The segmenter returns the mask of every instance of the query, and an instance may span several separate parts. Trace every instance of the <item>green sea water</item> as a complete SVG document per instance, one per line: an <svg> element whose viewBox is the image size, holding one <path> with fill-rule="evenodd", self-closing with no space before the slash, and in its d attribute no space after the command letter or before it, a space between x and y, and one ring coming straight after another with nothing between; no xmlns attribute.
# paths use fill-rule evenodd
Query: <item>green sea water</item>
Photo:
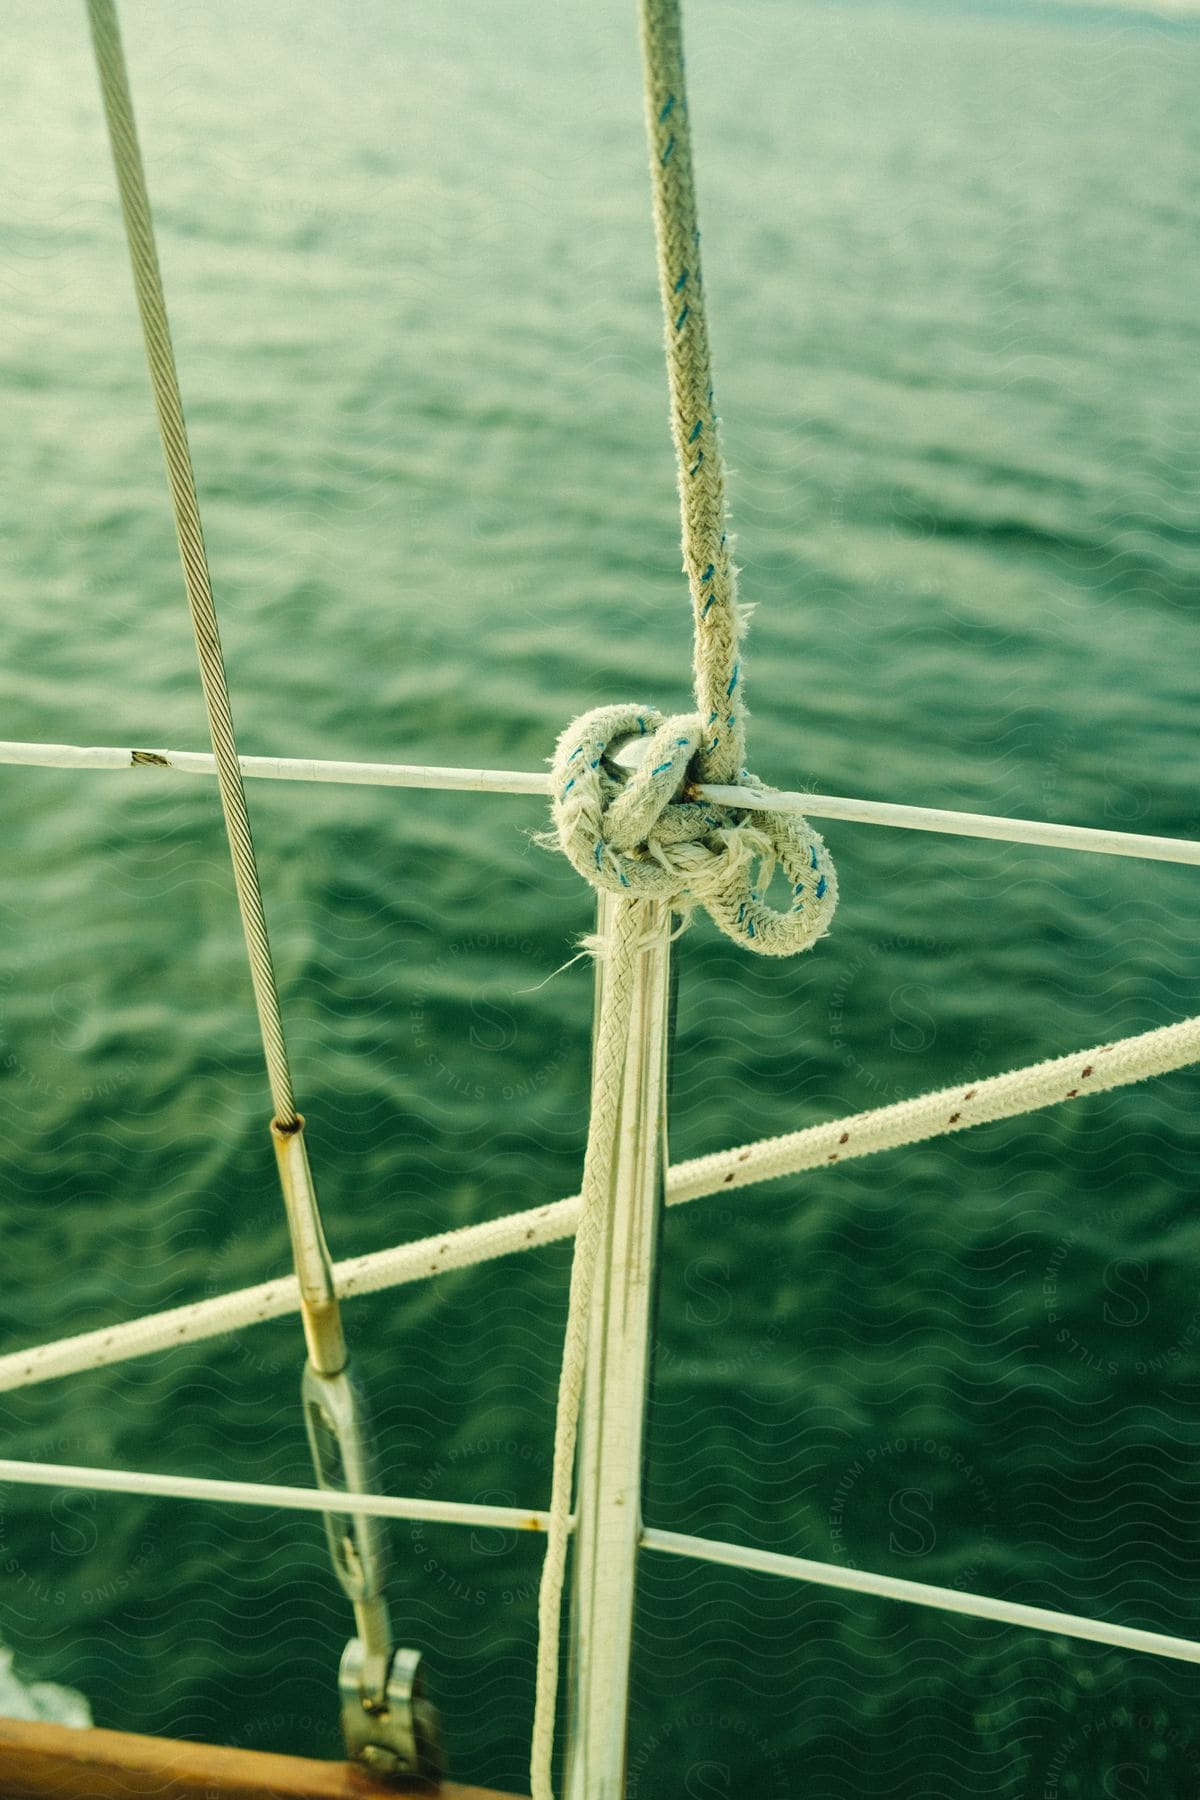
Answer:
<svg viewBox="0 0 1200 1800"><path fill-rule="evenodd" d="M1033 7L688 0L689 62L709 301L743 594L756 607L746 661L752 768L780 785L1179 835L1197 834L1200 25L1185 13ZM169 7L131 0L121 8L243 752L540 768L568 719L609 699L686 706L690 647L661 359L633 5L563 1ZM1200 1227L1195 1216L1196 1076L1186 1071L1141 1089L674 1211L665 1224L646 1510L650 1523L1182 1634L1200 1635ZM0 770L0 1310L10 1348L266 1279L289 1265L266 1127L269 1106L214 787L182 775ZM345 1256L576 1192L583 1145L592 975L571 957L591 899L566 863L536 845L538 801L259 784L250 793L296 1079L333 1252ZM831 938L795 964L751 959L701 921L682 939L671 1153L677 1159L1164 1023L1200 1009L1195 870L830 824L843 897ZM5 0L0 78L0 728L9 739L203 748L198 683L82 7ZM1200 1795L1200 1684L1186 1666L645 1554L639 1588L628 1792L639 1800L928 1800ZM336 1755L335 1668L350 1622L312 1518L9 1487L0 1491L0 1629L25 1673L81 1687L102 1725ZM564 1245L351 1304L346 1318L394 1493L543 1506L570 1250ZM5 1455L307 1484L295 1319L2 1399ZM394 1609L401 1638L426 1650L457 1778L522 1790L531 1716L538 1543L500 1533L394 1526Z"/></svg>

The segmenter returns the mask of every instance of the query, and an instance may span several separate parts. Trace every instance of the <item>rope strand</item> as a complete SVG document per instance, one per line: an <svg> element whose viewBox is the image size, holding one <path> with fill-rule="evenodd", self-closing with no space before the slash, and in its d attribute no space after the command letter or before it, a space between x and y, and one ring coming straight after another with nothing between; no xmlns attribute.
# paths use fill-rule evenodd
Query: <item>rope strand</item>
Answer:
<svg viewBox="0 0 1200 1800"><path fill-rule="evenodd" d="M578 1425L585 1368L592 1293L612 1195L618 1123L633 996L636 959L641 950L651 906L643 901L617 902L605 951L602 994L592 1078L590 1117L557 1402L549 1521L539 1596L535 1708L531 1756L532 1800L553 1800L552 1769L559 1666L561 1615Z"/></svg>
<svg viewBox="0 0 1200 1800"><path fill-rule="evenodd" d="M719 439L700 260L700 245L678 0L643 0L641 15L646 120L673 437L681 508L683 558L693 607L695 696L705 735L697 757L702 778L713 783L737 783L745 757L745 729L740 687L739 644L741 628L726 522L725 478Z"/></svg>
<svg viewBox="0 0 1200 1800"><path fill-rule="evenodd" d="M744 766L745 726L740 644L742 624L726 526L725 480L718 430L703 287L679 0L641 0L645 112L670 408L682 524L682 550L693 612L694 713L665 716L644 705L608 705L587 711L561 734L552 768L552 807L559 845L579 872L595 887L668 899L687 916L700 903L722 931L756 955L790 956L808 948L827 932L838 897L835 868L818 835L795 812L764 811L748 823L737 796L754 781ZM622 793L608 766L627 736L652 733L654 755ZM730 805L699 800L696 781L732 792ZM766 894L777 868L785 879L787 906L774 906Z"/></svg>
<svg viewBox="0 0 1200 1800"><path fill-rule="evenodd" d="M919 1143L1153 1078L1200 1062L1200 1017L1192 1017L1152 1031L870 1110L681 1162L667 1171L665 1198L669 1206ZM0 1392L11 1391L244 1329L299 1310L299 1289L294 1275L0 1356ZM559 1241L576 1231L581 1199L576 1196L337 1262L332 1271L336 1293L343 1300L396 1287Z"/></svg>

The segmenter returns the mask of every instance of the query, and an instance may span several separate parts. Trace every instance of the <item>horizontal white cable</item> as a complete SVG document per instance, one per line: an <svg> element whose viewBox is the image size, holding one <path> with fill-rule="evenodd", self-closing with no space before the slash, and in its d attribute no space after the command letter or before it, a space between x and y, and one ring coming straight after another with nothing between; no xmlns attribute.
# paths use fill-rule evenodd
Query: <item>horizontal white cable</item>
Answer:
<svg viewBox="0 0 1200 1800"><path fill-rule="evenodd" d="M702 786L698 791L718 804L749 806L819 818L1088 852L1200 866L1200 842L1190 840L875 801L799 792L747 797L747 790L735 787Z"/></svg>
<svg viewBox="0 0 1200 1800"><path fill-rule="evenodd" d="M240 756L243 776L286 781L544 795L550 791L548 774L450 767L271 757ZM0 741L0 764L79 769L169 768L186 774L216 776L215 758L211 753L174 750L76 746Z"/></svg>
<svg viewBox="0 0 1200 1800"><path fill-rule="evenodd" d="M1200 1664L1200 1642L1046 1609L778 1553L654 1529L644 1529L641 1542L645 1548L741 1569L760 1571L831 1588L891 1599L963 1615Z"/></svg>
<svg viewBox="0 0 1200 1800"><path fill-rule="evenodd" d="M1200 1017L996 1076L680 1163L668 1171L666 1197L672 1206L758 1182L832 1165L1132 1083L1200 1061ZM0 1357L0 1391L7 1391L230 1332L298 1310L298 1287L290 1275L231 1293ZM336 1291L344 1299L389 1288L565 1238L575 1230L580 1205L577 1197L342 1261L333 1270Z"/></svg>
<svg viewBox="0 0 1200 1800"><path fill-rule="evenodd" d="M547 1513L514 1507L330 1491L300 1487L6 1459L0 1459L0 1483L67 1488L317 1512L332 1511L441 1524L470 1525L541 1532L546 1529Z"/></svg>
<svg viewBox="0 0 1200 1800"><path fill-rule="evenodd" d="M703 784L695 791L717 804L801 814L812 817L1200 866L1199 841L818 794L774 792ZM549 794L549 776L541 773L467 768L244 756L239 759L244 777L294 781L534 795ZM81 769L169 768L191 774L216 775L213 755L198 752L0 742L0 764Z"/></svg>
<svg viewBox="0 0 1200 1800"><path fill-rule="evenodd" d="M535 1509L355 1493L330 1492L311 1488L0 1458L0 1483L146 1496L321 1513L333 1511L429 1523L544 1532L549 1515ZM646 1527L640 1540L645 1548L731 1567L773 1574L841 1590L881 1597L1192 1662L1200 1662L1200 1644L1171 1636L803 1558Z"/></svg>

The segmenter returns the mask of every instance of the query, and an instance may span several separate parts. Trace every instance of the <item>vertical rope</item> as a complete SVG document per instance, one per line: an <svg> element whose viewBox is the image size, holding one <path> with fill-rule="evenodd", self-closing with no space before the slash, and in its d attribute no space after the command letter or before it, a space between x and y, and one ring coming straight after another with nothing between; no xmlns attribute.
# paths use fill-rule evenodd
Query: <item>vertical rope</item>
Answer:
<svg viewBox="0 0 1200 1800"><path fill-rule="evenodd" d="M737 783L745 756L744 708L741 702L736 576L727 541L725 483L718 432L700 262L700 247L686 90L679 0L640 0L646 112L660 291L663 306L672 434L676 453L681 506L683 558L693 606L695 695L706 736L697 756L702 779L714 783Z"/></svg>
<svg viewBox="0 0 1200 1800"><path fill-rule="evenodd" d="M700 263L699 239L684 70L679 0L640 0L646 118L671 417L681 507L683 560L693 606L695 691L701 732L696 758L702 780L736 784L743 774L745 731L741 698L736 577L727 539L725 485L718 435ZM630 1020L634 964L647 903L628 899L619 902L609 943L593 1070L590 1121L558 1399L548 1539L539 1600L539 1633L531 1773L533 1800L553 1800L552 1772L561 1610L575 1453L596 1264L612 1193L616 1126ZM563 768L560 797L576 788L575 770ZM567 746L566 758L583 754Z"/></svg>
<svg viewBox="0 0 1200 1800"><path fill-rule="evenodd" d="M605 952L603 988L593 1065L589 1126L557 1404L551 1495L538 1613L539 1629L531 1768L532 1800L553 1800L552 1766L559 1667L560 1623L577 1434L585 1367L591 1302L599 1255L612 1198L617 1133L634 988L635 963L643 941L651 902L631 900L617 903Z"/></svg>
<svg viewBox="0 0 1200 1800"><path fill-rule="evenodd" d="M274 971L232 719L227 683L155 240L126 67L113 0L88 0L88 14L121 202L195 640L238 899L276 1119L284 1126L294 1126L297 1118Z"/></svg>

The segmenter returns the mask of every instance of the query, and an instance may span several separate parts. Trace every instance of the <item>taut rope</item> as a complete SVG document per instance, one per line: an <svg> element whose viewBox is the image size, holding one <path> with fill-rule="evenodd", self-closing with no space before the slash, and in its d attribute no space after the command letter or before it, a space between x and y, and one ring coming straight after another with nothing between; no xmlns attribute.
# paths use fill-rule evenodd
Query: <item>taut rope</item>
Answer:
<svg viewBox="0 0 1200 1800"><path fill-rule="evenodd" d="M737 609L736 578L727 537L724 469L719 441L700 261L700 246L684 68L679 0L643 0L641 15L645 97L659 281L664 320L671 421L681 503L684 564L693 604L695 694L703 729L698 762L705 780L731 783L740 780L745 751L744 711L740 689L740 622Z"/></svg>
<svg viewBox="0 0 1200 1800"><path fill-rule="evenodd" d="M744 770L745 710L741 660L742 626L726 525L725 477L719 440L702 280L679 0L641 0L646 120L673 437L681 508L683 561L693 609L695 713L665 719L645 706L609 706L587 713L562 733L551 772L554 819L560 844L578 871L593 885L632 895L669 900L685 910L702 903L725 934L760 954L790 955L808 947L827 930L836 902L836 876L820 839L799 815L760 812L748 823L740 810L688 797L692 782L760 785ZM624 737L653 732L654 743L636 777L623 787L605 760ZM778 912L762 899L776 865L789 877L788 909Z"/></svg>
<svg viewBox="0 0 1200 1800"><path fill-rule="evenodd" d="M592 886L620 894L605 955L603 994L594 1055L589 1130L559 1390L547 1544L539 1602L539 1635L531 1771L533 1800L551 1800L561 1612L576 1443L598 1250L613 1197L617 1115L623 1082L636 959L656 901L686 913L701 903L721 930L756 953L783 956L806 949L827 931L838 896L835 872L819 836L796 814L745 811L697 797L694 783L747 784L740 617L726 524L726 503L702 285L679 0L641 0L646 113L671 415L681 506L683 559L693 610L695 713L665 718L645 705L596 708L571 724L559 740L552 768L553 815L560 846ZM640 766L628 780L610 759L622 742L638 735L651 739ZM764 897L777 867L787 876L787 909L775 909Z"/></svg>
<svg viewBox="0 0 1200 1800"><path fill-rule="evenodd" d="M666 1171L666 1204L670 1206L920 1143L1147 1080L1200 1062L1200 1018L1194 1017L1141 1034L921 1095L880 1108L813 1124L786 1134L728 1148L680 1163ZM0 1393L242 1330L298 1310L300 1292L291 1276L0 1356ZM442 1275L559 1241L577 1230L581 1198L571 1197L334 1263L332 1272L338 1296L347 1299Z"/></svg>

